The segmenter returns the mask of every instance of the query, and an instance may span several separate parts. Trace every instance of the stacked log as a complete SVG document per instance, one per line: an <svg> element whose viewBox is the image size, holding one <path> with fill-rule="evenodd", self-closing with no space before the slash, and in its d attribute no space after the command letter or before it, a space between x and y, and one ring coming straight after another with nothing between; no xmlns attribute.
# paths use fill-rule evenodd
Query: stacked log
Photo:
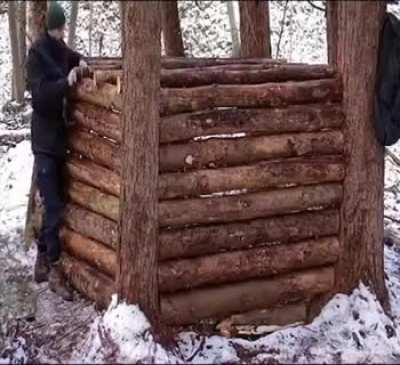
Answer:
<svg viewBox="0 0 400 365"><path fill-rule="evenodd" d="M221 320L229 317L238 323L260 319L272 321L266 310L285 312L274 308L294 307L292 318L305 317L305 308L310 300L333 289L334 269L341 247L338 237L340 223L339 210L342 200L346 163L344 156L343 116L341 102L341 86L334 69L327 66L291 64L262 59L232 60L164 58L161 76L159 178L158 182L159 216L159 263L157 267L162 319L166 324L185 325L206 319ZM65 168L71 181L68 190L69 201L62 233L65 253L65 269L74 286L94 300L104 304L110 297L117 268L117 257L121 163L121 61L117 59L90 61L95 68L92 79L85 79L73 93L73 116L75 123L69 139L70 154ZM106 287L99 288L102 279Z"/></svg>

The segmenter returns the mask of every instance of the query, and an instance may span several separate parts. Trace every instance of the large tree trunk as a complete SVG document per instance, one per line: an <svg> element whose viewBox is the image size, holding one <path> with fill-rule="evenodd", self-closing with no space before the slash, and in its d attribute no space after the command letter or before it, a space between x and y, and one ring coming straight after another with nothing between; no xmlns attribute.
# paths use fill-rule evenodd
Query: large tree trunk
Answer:
<svg viewBox="0 0 400 365"><path fill-rule="evenodd" d="M28 8L28 36L30 43L30 45L37 40L40 36L45 30L46 17L47 9L47 1L29 1Z"/></svg>
<svg viewBox="0 0 400 365"><path fill-rule="evenodd" d="M176 0L170 1L162 1L161 4L162 26L162 33L165 47L166 55L168 56L185 57L183 43L180 26L179 16L177 4Z"/></svg>
<svg viewBox="0 0 400 365"><path fill-rule="evenodd" d="M240 17L241 57L271 57L271 43L270 36L269 13L269 5L268 1L256 0L250 0L246 1L239 1Z"/></svg>
<svg viewBox="0 0 400 365"><path fill-rule="evenodd" d="M78 13L79 5L79 1L71 1L71 14L69 23L69 27L68 44L71 49L74 49L75 47L76 36L76 32Z"/></svg>
<svg viewBox="0 0 400 365"><path fill-rule="evenodd" d="M332 65L336 65L337 58L338 36L338 1L326 1L326 11L327 33L327 45L328 59L328 63Z"/></svg>
<svg viewBox="0 0 400 365"><path fill-rule="evenodd" d="M378 298L385 307L388 303L388 297L384 279L383 226L384 148L377 141L374 130L374 96L379 38L387 3L378 1L365 2L351 1L340 1L338 5L338 55L337 64L343 76L345 119L345 152L347 156L348 167L344 185L344 196L341 215L341 241L343 245L336 275L337 290L348 292L357 286L361 279L372 286Z"/></svg>
<svg viewBox="0 0 400 365"><path fill-rule="evenodd" d="M36 181L37 177L36 163L33 167L33 169L28 204L25 226L25 230L24 234L25 242L29 245L37 238L39 233L43 215L43 207L36 202L40 201L39 193ZM29 1L28 6L28 33L29 47L44 33L45 29L47 6L47 1Z"/></svg>
<svg viewBox="0 0 400 365"><path fill-rule="evenodd" d="M24 81L23 68L21 68L21 57L18 39L19 28L18 19L18 8L19 4L15 1L13 1L8 3L8 14L9 28L11 51L12 60L13 68L13 79L15 95L15 98L18 103L22 103L24 99Z"/></svg>
<svg viewBox="0 0 400 365"><path fill-rule="evenodd" d="M226 2L231 32L232 42L232 57L238 57L240 54L240 45L239 34L236 20L235 15L234 2L232 1L228 1Z"/></svg>
<svg viewBox="0 0 400 365"><path fill-rule="evenodd" d="M161 52L161 14L160 3L156 1L128 2L124 12L125 32L124 81L124 96L122 118L123 131L122 144L123 155L122 160L122 172L120 222L121 238L118 253L117 286L119 297L131 303L138 303L142 309L153 323L158 323L159 303L157 273L158 249L158 199L157 188L158 184L159 126L159 107Z"/></svg>

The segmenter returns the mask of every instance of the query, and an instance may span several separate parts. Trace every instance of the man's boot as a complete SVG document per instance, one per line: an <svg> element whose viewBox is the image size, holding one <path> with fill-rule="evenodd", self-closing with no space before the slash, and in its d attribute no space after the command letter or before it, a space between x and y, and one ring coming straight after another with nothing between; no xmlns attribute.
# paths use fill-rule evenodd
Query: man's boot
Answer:
<svg viewBox="0 0 400 365"><path fill-rule="evenodd" d="M58 295L63 299L67 301L73 301L73 293L71 288L67 282L63 273L60 266L60 262L58 260L56 263L52 263L50 269L49 278L48 283L49 281L49 289Z"/></svg>
<svg viewBox="0 0 400 365"><path fill-rule="evenodd" d="M34 267L34 279L36 283L41 283L47 281L48 281L49 272L50 270L46 252L38 252L37 255Z"/></svg>

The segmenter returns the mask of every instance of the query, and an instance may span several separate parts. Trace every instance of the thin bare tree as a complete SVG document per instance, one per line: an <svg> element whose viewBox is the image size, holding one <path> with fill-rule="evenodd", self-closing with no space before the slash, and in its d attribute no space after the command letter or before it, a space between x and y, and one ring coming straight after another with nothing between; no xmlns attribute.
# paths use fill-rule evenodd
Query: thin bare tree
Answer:
<svg viewBox="0 0 400 365"><path fill-rule="evenodd" d="M76 34L77 22L79 5L79 1L71 1L71 14L69 24L69 25L68 45L71 49L75 49L76 38Z"/></svg>

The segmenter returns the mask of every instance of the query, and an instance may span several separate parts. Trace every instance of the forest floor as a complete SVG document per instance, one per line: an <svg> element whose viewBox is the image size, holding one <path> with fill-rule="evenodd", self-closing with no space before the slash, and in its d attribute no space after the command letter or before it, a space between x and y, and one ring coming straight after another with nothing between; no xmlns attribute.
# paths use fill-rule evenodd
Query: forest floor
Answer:
<svg viewBox="0 0 400 365"><path fill-rule="evenodd" d="M23 228L33 160L30 148L29 133L26 133L30 112L28 107L18 110L21 119L17 122L10 123L16 108L11 103L2 113L0 120L0 275L0 363L73 363L148 362L167 363L400 363L400 239L395 238L400 235L400 166L393 161L400 150L397 146L391 149L395 156L387 157L385 189L385 226L395 236L394 242L389 240L385 246L385 268L392 309L390 316L385 314L373 294L362 284L350 295L336 295L325 307L320 315L310 324L286 328L252 340L240 338L226 338L219 336L204 336L191 332L181 333L174 338L174 346L166 348L157 343L151 334L151 329L146 319L136 306L118 305L114 301L106 312L100 313L88 302L77 294L74 303L64 302L49 291L45 284L37 285L32 282L32 270L35 254L34 247L27 247L23 241Z"/></svg>

